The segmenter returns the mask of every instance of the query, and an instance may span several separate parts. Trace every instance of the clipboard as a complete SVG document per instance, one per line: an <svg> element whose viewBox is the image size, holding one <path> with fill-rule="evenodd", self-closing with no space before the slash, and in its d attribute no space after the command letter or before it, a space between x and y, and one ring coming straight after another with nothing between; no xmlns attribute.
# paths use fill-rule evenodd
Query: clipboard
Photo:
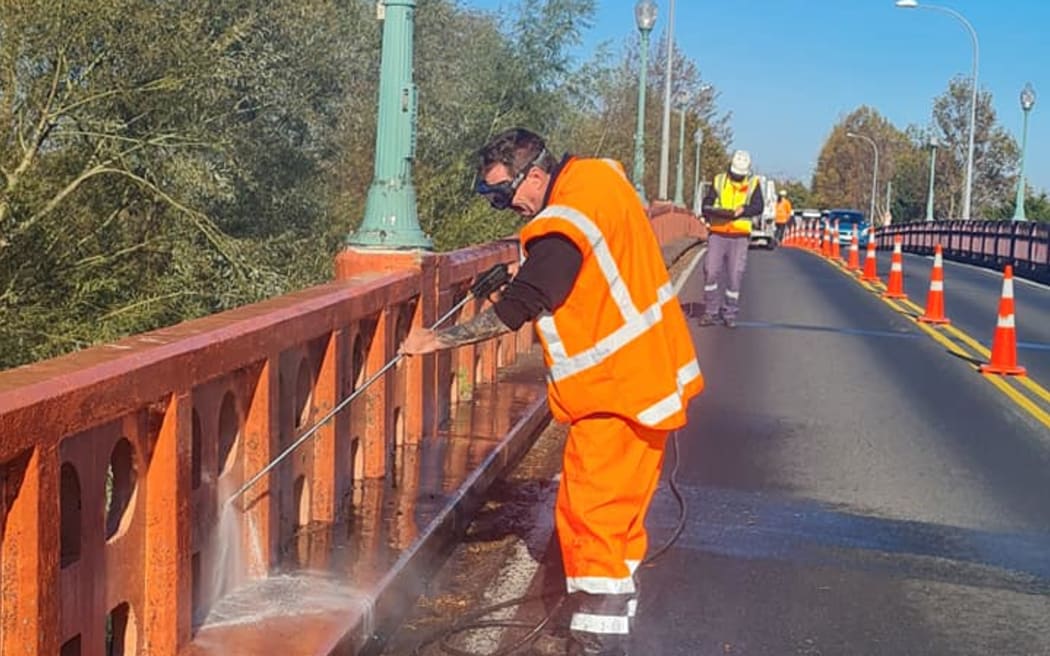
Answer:
<svg viewBox="0 0 1050 656"><path fill-rule="evenodd" d="M713 223L722 224L730 222L736 218L734 210L725 208L721 208L710 206L704 206L702 209L702 216Z"/></svg>

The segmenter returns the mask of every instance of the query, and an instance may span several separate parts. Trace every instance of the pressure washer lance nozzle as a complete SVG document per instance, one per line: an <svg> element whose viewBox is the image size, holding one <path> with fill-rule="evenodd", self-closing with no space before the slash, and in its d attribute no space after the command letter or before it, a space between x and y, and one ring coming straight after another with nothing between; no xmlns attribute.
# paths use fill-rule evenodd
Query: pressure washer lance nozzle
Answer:
<svg viewBox="0 0 1050 656"><path fill-rule="evenodd" d="M226 503L230 504L241 495L314 434L359 395L368 388L401 360L404 355L399 353L308 429L294 442L262 469L253 476L227 498ZM507 263L499 263L479 275L472 284L467 295L434 323L430 329L437 328L472 299L487 298L510 282L511 278Z"/></svg>

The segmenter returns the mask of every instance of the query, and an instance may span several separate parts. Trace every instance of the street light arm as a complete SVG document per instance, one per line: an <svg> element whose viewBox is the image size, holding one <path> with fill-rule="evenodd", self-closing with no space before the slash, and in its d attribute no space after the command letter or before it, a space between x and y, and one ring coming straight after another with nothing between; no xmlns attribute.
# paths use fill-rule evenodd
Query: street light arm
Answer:
<svg viewBox="0 0 1050 656"><path fill-rule="evenodd" d="M972 195L976 122L976 111L978 92L979 42L975 28L961 13L949 7L916 3L908 6L939 11L953 17L963 24L970 35L973 48L973 57L972 66L970 120L967 155L966 178L964 193L962 213L962 220L971 220Z"/></svg>
<svg viewBox="0 0 1050 656"><path fill-rule="evenodd" d="M851 132L847 132L847 137L861 139L865 141L873 148L874 154L874 162L872 176L872 187L869 214L869 220L874 226L875 216L874 218L875 208L875 196L877 189L877 180L879 161L879 154L876 142L871 138L864 135Z"/></svg>

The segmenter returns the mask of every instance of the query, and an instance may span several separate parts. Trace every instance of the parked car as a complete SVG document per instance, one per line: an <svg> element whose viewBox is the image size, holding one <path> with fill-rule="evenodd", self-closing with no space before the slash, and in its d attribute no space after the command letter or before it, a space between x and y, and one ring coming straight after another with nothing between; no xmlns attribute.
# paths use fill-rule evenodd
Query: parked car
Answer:
<svg viewBox="0 0 1050 656"><path fill-rule="evenodd" d="M840 244L847 246L851 243L854 225L858 232L858 246L863 249L867 247L869 223L862 211L848 209L833 209L825 212L822 220L833 225L838 221L838 239Z"/></svg>

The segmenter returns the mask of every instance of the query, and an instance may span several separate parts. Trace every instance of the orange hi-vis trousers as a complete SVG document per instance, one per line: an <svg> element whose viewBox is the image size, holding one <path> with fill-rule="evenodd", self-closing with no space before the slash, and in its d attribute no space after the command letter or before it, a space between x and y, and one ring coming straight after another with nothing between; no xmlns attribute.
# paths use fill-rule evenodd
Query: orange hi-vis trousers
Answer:
<svg viewBox="0 0 1050 656"><path fill-rule="evenodd" d="M605 647L619 645L626 640L636 605L636 589L633 573L645 556L648 545L645 517L658 484L668 431L650 429L614 415L598 415L574 422L570 428L563 458L563 469L555 510L557 530L565 569L568 594L581 593L570 626L572 633L590 643Z"/></svg>

